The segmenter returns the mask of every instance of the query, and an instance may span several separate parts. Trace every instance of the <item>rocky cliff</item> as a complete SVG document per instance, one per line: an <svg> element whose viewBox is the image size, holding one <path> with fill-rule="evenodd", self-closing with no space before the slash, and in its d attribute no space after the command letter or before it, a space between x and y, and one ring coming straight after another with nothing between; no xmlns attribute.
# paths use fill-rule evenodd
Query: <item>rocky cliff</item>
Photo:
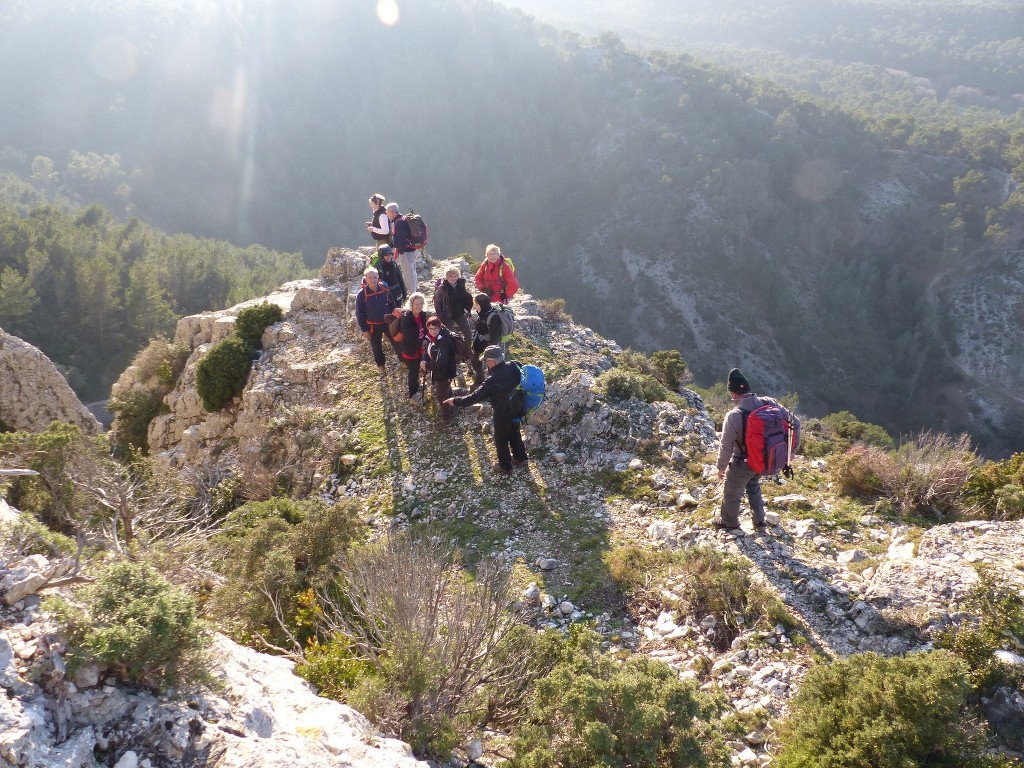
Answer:
<svg viewBox="0 0 1024 768"><path fill-rule="evenodd" d="M101 426L81 402L52 362L36 347L0 329L0 422L11 429L36 432L41 431L52 421L61 421L77 425L88 433L97 433Z"/></svg>

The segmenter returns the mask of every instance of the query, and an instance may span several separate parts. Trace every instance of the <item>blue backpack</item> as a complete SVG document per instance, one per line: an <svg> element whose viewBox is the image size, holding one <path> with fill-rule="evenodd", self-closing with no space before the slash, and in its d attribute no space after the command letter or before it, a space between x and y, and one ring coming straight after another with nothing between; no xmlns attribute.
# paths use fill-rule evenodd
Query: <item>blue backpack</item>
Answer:
<svg viewBox="0 0 1024 768"><path fill-rule="evenodd" d="M512 361L512 364L520 371L520 382L509 394L514 423L524 422L528 417L545 400L546 384L544 372L537 366L528 364L524 365Z"/></svg>

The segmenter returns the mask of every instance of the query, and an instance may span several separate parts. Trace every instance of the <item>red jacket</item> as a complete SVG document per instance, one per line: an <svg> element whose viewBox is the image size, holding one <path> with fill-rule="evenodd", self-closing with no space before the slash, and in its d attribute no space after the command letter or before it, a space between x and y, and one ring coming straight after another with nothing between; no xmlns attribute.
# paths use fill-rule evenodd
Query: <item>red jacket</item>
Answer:
<svg viewBox="0 0 1024 768"><path fill-rule="evenodd" d="M506 304L515 294L519 288L514 268L511 262L506 260L504 256L499 256L498 260L493 263L485 260L476 273L475 282L477 291L487 293L492 302Z"/></svg>

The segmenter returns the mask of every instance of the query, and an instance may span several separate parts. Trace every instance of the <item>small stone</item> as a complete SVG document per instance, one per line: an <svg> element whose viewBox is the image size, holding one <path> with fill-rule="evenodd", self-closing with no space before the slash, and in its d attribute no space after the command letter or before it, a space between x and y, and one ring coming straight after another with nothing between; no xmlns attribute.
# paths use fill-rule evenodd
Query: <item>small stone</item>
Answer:
<svg viewBox="0 0 1024 768"><path fill-rule="evenodd" d="M629 469L634 471L643 469L643 462L638 458L634 458L629 462L628 467Z"/></svg>
<svg viewBox="0 0 1024 768"><path fill-rule="evenodd" d="M483 747L481 739L477 738L470 741L466 748L466 755L469 761L473 762L479 759L483 754Z"/></svg>
<svg viewBox="0 0 1024 768"><path fill-rule="evenodd" d="M536 567L543 571L552 571L558 566L558 562L555 558L538 557L535 563Z"/></svg>
<svg viewBox="0 0 1024 768"><path fill-rule="evenodd" d="M347 467L351 467L355 465L357 461L357 456L353 454L345 454L340 457L341 464ZM128 754L134 754L132 753L125 753Z"/></svg>
<svg viewBox="0 0 1024 768"><path fill-rule="evenodd" d="M540 597L541 591L535 582L531 582L523 592L523 598L526 600L531 602L536 600Z"/></svg>
<svg viewBox="0 0 1024 768"><path fill-rule="evenodd" d="M997 661L1013 666L1020 666L1024 665L1024 657L1007 650L998 650L993 653L993 658Z"/></svg>
<svg viewBox="0 0 1024 768"><path fill-rule="evenodd" d="M575 606L571 602L567 601L562 601L558 606L559 612L564 616L569 616L573 614L576 610Z"/></svg>
<svg viewBox="0 0 1024 768"><path fill-rule="evenodd" d="M765 516L765 523L770 526L774 526L779 525L781 521L781 517L779 513L770 511L766 511Z"/></svg>
<svg viewBox="0 0 1024 768"><path fill-rule="evenodd" d="M88 688L96 686L99 682L99 669L97 665L93 664L80 667L75 673L73 680L76 686L80 689Z"/></svg>
<svg viewBox="0 0 1024 768"><path fill-rule="evenodd" d="M139 764L139 760L137 754L133 751L129 750L123 754L114 766L114 768L138 768Z"/></svg>

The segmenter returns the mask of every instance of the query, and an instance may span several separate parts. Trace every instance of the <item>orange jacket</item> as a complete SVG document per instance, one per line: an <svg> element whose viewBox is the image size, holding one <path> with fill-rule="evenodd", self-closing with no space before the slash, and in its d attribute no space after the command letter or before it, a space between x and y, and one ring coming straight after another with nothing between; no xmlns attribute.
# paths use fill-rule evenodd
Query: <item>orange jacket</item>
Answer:
<svg viewBox="0 0 1024 768"><path fill-rule="evenodd" d="M485 260L475 274L475 282L477 291L487 293L492 302L505 304L513 297L519 288L513 264L502 255L496 262L492 263Z"/></svg>

